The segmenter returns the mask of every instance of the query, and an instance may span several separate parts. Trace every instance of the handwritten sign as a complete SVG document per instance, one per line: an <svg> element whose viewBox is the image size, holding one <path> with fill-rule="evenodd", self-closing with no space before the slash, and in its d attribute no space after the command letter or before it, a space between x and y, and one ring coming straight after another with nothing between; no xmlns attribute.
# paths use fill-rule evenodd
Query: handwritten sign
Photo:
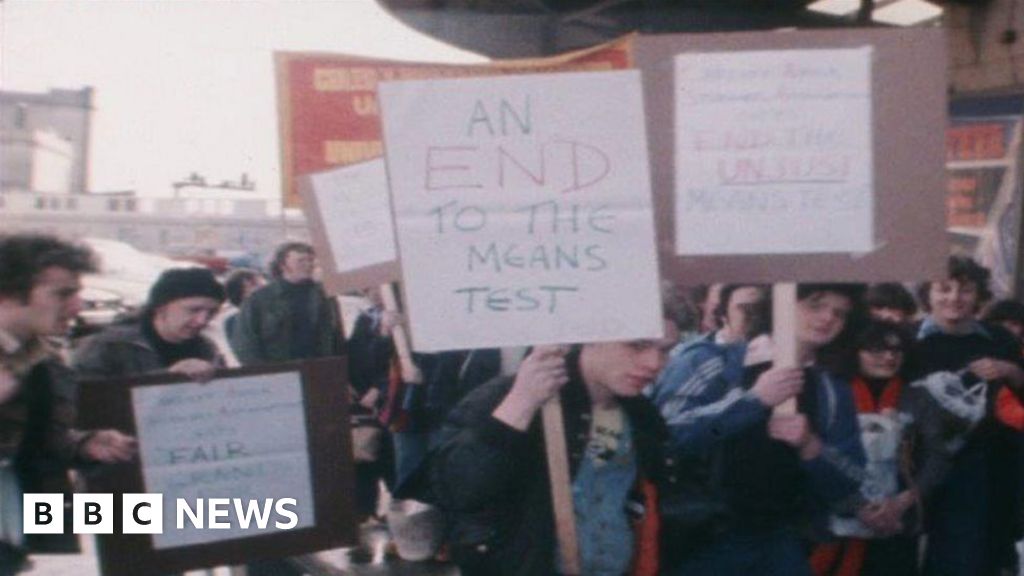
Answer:
<svg viewBox="0 0 1024 576"><path fill-rule="evenodd" d="M153 548L157 550L200 543L206 543L279 531L271 521L262 529L254 522L244 531L234 513L221 521L230 524L230 528L215 530L197 530L186 520L183 531L175 528L175 501L183 497L194 507L197 498L234 498L264 502L269 499L295 498L298 521L296 529L315 525L305 416L299 373L277 373L215 380L206 384L180 384L133 388L131 392L133 408L136 416L145 490L164 494L164 533L153 535Z"/></svg>
<svg viewBox="0 0 1024 576"><path fill-rule="evenodd" d="M871 47L848 49L783 50L682 54L675 57L676 253L681 255L867 252L874 248L871 95Z"/></svg>
<svg viewBox="0 0 1024 576"><path fill-rule="evenodd" d="M327 237L336 272L343 273L397 260L394 242L394 234L388 195L387 176L383 158L312 175L310 179Z"/></svg>
<svg viewBox="0 0 1024 576"><path fill-rule="evenodd" d="M655 337L662 331L646 142L639 73L614 72L387 83L380 86L388 167L414 348L425 351Z"/></svg>

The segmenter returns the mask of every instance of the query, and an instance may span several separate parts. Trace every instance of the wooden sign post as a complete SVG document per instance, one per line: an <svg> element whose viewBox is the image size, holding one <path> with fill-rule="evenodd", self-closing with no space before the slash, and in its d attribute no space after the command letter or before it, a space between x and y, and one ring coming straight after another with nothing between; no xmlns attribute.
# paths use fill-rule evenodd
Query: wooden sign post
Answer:
<svg viewBox="0 0 1024 576"><path fill-rule="evenodd" d="M542 407L542 418L547 461L549 471L555 520L556 537L564 574L578 576L582 574L581 569L569 465L569 458L566 441L562 407L559 397L555 396Z"/></svg>
<svg viewBox="0 0 1024 576"><path fill-rule="evenodd" d="M799 365L796 325L797 286L792 283L780 283L774 285L772 290L773 348L773 366L778 367L795 367ZM793 398L776 407L774 414L793 414L797 412L796 399Z"/></svg>

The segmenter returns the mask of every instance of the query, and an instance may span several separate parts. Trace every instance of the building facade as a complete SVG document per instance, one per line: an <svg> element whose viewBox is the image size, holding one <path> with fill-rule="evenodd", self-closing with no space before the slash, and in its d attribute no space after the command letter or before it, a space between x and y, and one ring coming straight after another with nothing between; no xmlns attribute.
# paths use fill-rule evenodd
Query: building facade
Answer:
<svg viewBox="0 0 1024 576"><path fill-rule="evenodd" d="M0 192L11 190L26 190L67 193L86 193L89 189L90 141L94 91L90 86L79 90L53 89L46 93L0 91L0 169L2 173Z"/></svg>

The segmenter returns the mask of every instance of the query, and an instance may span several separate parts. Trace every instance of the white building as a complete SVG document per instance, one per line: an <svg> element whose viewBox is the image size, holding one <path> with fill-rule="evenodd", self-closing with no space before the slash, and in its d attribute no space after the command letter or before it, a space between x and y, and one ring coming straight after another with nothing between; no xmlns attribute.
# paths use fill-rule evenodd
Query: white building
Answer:
<svg viewBox="0 0 1024 576"><path fill-rule="evenodd" d="M133 193L115 194L56 194L24 191L0 193L0 228L5 232L35 232L52 233L71 238L92 237L107 238L126 242L141 250L174 255L221 254L249 254L264 260L280 242L286 239L309 240L304 217L297 213L274 216L269 214L269 201L260 199L242 200L195 197L161 198L138 198Z"/></svg>
<svg viewBox="0 0 1024 576"><path fill-rule="evenodd" d="M93 108L93 88L87 87L78 90L53 89L46 93L0 91L0 182L0 192L15 189L55 192L83 193L89 190L89 176L91 121Z"/></svg>
<svg viewBox="0 0 1024 576"><path fill-rule="evenodd" d="M264 261L278 243L286 239L308 240L308 231L301 213L281 214L270 200L256 196L254 183L244 174L239 181L208 185L198 174L167 187L174 196L138 198L133 191L97 193L90 191L88 177L90 132L93 91L90 86L79 90L51 90L47 93L0 92L0 231L7 233L26 232L54 233L69 238L93 237L124 241L144 251L176 255L248 255Z"/></svg>

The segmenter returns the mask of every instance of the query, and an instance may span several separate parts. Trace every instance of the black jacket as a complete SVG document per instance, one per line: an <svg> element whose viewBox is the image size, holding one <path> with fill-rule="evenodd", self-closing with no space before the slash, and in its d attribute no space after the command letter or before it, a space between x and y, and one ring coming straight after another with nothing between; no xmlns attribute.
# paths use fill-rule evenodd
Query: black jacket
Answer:
<svg viewBox="0 0 1024 576"><path fill-rule="evenodd" d="M448 518L450 552L464 576L479 574L537 576L554 573L556 542L549 480L540 417L536 418L527 432L520 432L495 419L491 414L512 388L513 377L499 377L477 388L451 412L442 430L442 439L430 461L431 483L434 497ZM638 455L640 476L657 483L662 475L661 447L666 437L664 425L653 406L644 398L622 398L620 402L630 422ZM570 380L561 393L571 473L574 477L589 436L591 410L589 397L578 371L578 357L572 354L567 360L570 370Z"/></svg>

